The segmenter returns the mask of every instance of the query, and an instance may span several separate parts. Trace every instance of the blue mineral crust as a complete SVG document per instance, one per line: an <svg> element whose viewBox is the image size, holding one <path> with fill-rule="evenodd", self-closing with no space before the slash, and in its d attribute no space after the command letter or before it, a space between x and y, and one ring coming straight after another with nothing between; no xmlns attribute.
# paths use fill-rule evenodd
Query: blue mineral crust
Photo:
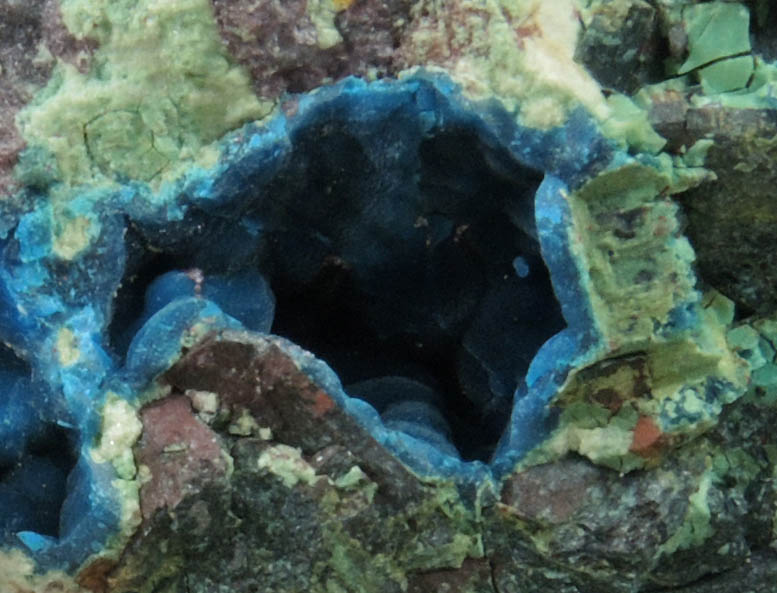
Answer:
<svg viewBox="0 0 777 593"><path fill-rule="evenodd" d="M367 83L354 78L293 99L293 107L264 123L247 125L223 139L219 164L213 169L194 168L180 180L153 190L145 183L117 177L115 186L83 189L64 203L29 188L18 202L30 205L27 211L2 213L18 221L0 243L0 336L8 346L0 358L0 539L7 545L26 545L44 567L72 568L101 546L120 524L119 494L113 486L114 468L89 456L100 432L100 412L108 391L133 401L176 359L195 336L219 329L242 328L281 335L317 356L292 348L300 366L403 462L420 475L449 477L464 482L505 471L554 426L546 405L573 365L598 341L569 244L566 192L609 163L614 152L582 110L573 113L564 126L545 131L523 128L499 105L467 103L447 78L421 74L401 81Z"/></svg>

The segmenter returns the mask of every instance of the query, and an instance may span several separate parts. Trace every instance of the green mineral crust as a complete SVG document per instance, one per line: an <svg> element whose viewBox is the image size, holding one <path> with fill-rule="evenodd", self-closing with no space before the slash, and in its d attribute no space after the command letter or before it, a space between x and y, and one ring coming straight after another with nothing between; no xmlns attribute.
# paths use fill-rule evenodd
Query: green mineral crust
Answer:
<svg viewBox="0 0 777 593"><path fill-rule="evenodd" d="M207 149L212 142L246 121L260 118L270 110L271 103L263 102L253 94L246 74L232 63L222 48L210 5L207 1L175 2L98 2L73 0L61 3L62 20L76 38L93 40L97 47L92 57L93 65L86 74L68 63L57 63L47 86L17 118L17 125L30 146L42 148L55 156L62 181L70 185L109 181L117 176L147 181L169 174L182 162L212 162L214 157Z"/></svg>
<svg viewBox="0 0 777 593"><path fill-rule="evenodd" d="M54 353L29 371L34 379L58 371L69 407L94 406L97 416L84 422L78 452L101 470L114 521L75 563L64 547L41 560L40 550L71 533L46 534L44 544L21 528L0 542L0 592L39 593L545 593L777 593L777 202L777 9L768 2L653 0L283 0L53 0L43 3L0 2L0 184L2 248L23 231L34 237L18 257L25 264L46 258L47 265L1 275L0 280L68 286L70 300L45 302L39 347L15 346L11 329L1 336L21 358L35 360L37 350ZM349 397L333 371L288 341L252 328L221 300L202 297L206 286L193 247L171 248L215 227L235 241L214 243L213 253L235 255L210 266L209 274L236 272L242 246L264 231L257 195L281 202L297 175L313 177L333 202L321 205L313 198L285 206L301 222L282 225L289 242L244 258L257 267L289 245L313 255L320 239L312 221L320 210L344 228L357 227L361 213L336 195L350 180L373 173L379 181L359 186L378 193L395 182L381 176L391 153L404 150L407 103L450 136L436 154L431 131L417 153L443 172L440 195L452 190L467 162L481 159L495 179L474 209L486 209L519 162L536 176L524 184L538 195L527 222L517 210L504 213L533 243L527 253L546 263L567 333L555 330L511 388L507 403L489 399L498 416L487 455L447 456L424 431L404 438L367 403ZM140 348L153 277L174 269L191 281L190 305L202 308L172 339L160 329ZM120 269L104 310L135 315L120 331L108 322L87 332L84 317L102 315L86 289L106 265L93 263L115 243L127 240L120 257L153 253L134 269ZM362 273L332 249L319 269L302 256L287 277L307 276L326 297ZM406 226L427 232L427 247L449 232L453 254L463 244L485 252L464 221L446 228L433 208ZM359 133L391 148L349 170L326 151L350 149ZM390 103L368 93L392 84L419 85L368 134L361 127ZM292 123L297 116L314 130L305 148L320 160L297 172L293 150L309 129ZM403 243L375 222L358 255L394 240ZM345 134L326 144L345 102L358 103ZM102 494L96 485L68 507L85 514ZM217 225L209 218L224 195L240 205ZM445 128L442 99L470 115ZM101 357L90 353L99 337L127 343ZM494 384L500 374L484 363L472 383ZM558 181L553 208L542 202L544 188ZM0 311L0 329L12 328L21 305L14 314ZM454 449L471 435L466 427L445 443ZM74 303L95 305L81 316L64 314ZM0 486L17 470L2 462ZM470 346L472 365L481 364L481 352ZM122 286L139 292L120 303ZM160 324L171 333L177 316Z"/></svg>

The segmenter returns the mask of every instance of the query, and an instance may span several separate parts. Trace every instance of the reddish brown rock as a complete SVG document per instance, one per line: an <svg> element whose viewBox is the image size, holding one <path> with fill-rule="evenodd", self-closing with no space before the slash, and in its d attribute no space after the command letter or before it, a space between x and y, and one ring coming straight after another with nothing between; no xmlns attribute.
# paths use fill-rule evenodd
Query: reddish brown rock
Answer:
<svg viewBox="0 0 777 593"><path fill-rule="evenodd" d="M194 415L189 398L182 396L171 396L142 409L143 433L136 450L137 462L147 467L150 473L150 480L141 487L141 510L145 519L150 518L155 511L164 508L174 509L187 494L198 491L203 483L213 481L225 476L228 470L228 464L217 435Z"/></svg>
<svg viewBox="0 0 777 593"><path fill-rule="evenodd" d="M482 556L474 524L451 485L425 484L376 442L313 378L300 369L301 353L283 340L236 332L224 332L195 346L160 379L172 388L172 394L141 409L144 433L134 449L137 462L148 467L149 480L140 490L143 521L115 567L107 567L108 575L96 570L89 582L96 592L106 582L109 591L151 590L204 593L222 589L237 592L283 593L372 590L393 593L441 590L446 583L458 591L491 591L489 563L472 556ZM207 424L196 416L192 401L197 400L204 411L218 401L218 410ZM253 436L234 429L236 420L252 417ZM272 435L259 427L259 421L272 423ZM228 473L223 454L228 453L231 462ZM386 559L386 565L375 564L376 556Z"/></svg>
<svg viewBox="0 0 777 593"><path fill-rule="evenodd" d="M402 30L408 20L411 3L405 0L370 0L348 3L336 3L341 9L334 18L334 24L341 40L333 44L323 43L319 33L309 14L307 0L292 0L283 2L239 0L214 0L213 5L222 36L231 55L249 70L259 96L274 98L286 92L295 93L309 91L325 83L351 75L361 76L370 73L376 76L392 74L397 70L392 66L394 51L398 45Z"/></svg>
<svg viewBox="0 0 777 593"><path fill-rule="evenodd" d="M483 47L475 38L480 32L488 30L489 22L495 16L491 12L472 3L455 0L444 7L431 7L420 11L406 29L401 46L397 51L397 70L419 64L424 65L453 66L462 55L475 57L478 55L474 48ZM522 37L534 34L534 28L528 23L515 23L509 22L515 28L516 42L520 46ZM510 15L505 11L501 15L510 21Z"/></svg>
<svg viewBox="0 0 777 593"><path fill-rule="evenodd" d="M600 472L593 466L562 459L558 464L536 466L508 477L503 486L501 502L505 505L505 511L526 520L546 522L556 524L565 522L576 512L580 510L585 500L585 493L598 480Z"/></svg>
<svg viewBox="0 0 777 593"><path fill-rule="evenodd" d="M699 545L676 549L672 539L697 527L700 484L709 472L707 447L665 459L658 470L621 474L575 456L519 470L498 483L499 499L486 487L474 497L444 480L420 480L381 446L354 418L340 407L311 358L281 338L229 331L208 337L189 351L159 379L172 394L140 410L145 431L135 449L137 462L148 466L150 479L140 491L143 521L116 564L96 564L81 580L95 591L167 590L179 593L209 593L216 590L270 593L345 591L484 593L537 593L551 591L621 592L682 590L686 593L731 592L725 571L735 571L752 557L759 567L758 580L743 575L743 582L758 583L774 571L766 527L772 521L774 496L766 480L758 481L761 490L734 488L712 481L703 492L709 511L709 536ZM756 457L764 435L740 431L745 414L763 417L763 409L742 407L725 417L723 424L698 440L737 442ZM640 370L638 360L625 358L620 369ZM653 427L643 426L638 439L651 440ZM771 468L764 462L762 476L771 475ZM594 388L589 395L608 399ZM729 554L715 552L728 544Z"/></svg>
<svg viewBox="0 0 777 593"><path fill-rule="evenodd" d="M331 446L340 445L358 457L360 465L380 476L381 488L385 494L404 503L419 493L419 483L406 467L379 445L369 433L347 412L335 404L331 397L307 375L300 370L290 356L270 340L258 339L252 343L247 334L224 332L221 336L204 342L165 373L164 379L177 391L184 392L189 389L210 391L218 394L223 411L229 418L236 419L247 409L257 426L270 429L274 439L302 450L303 454L311 456Z"/></svg>
<svg viewBox="0 0 777 593"><path fill-rule="evenodd" d="M462 564L461 568L435 571L413 575L408 581L408 593L427 593L434 592L457 593L494 593L492 579L491 568L488 561L484 559L466 559Z"/></svg>

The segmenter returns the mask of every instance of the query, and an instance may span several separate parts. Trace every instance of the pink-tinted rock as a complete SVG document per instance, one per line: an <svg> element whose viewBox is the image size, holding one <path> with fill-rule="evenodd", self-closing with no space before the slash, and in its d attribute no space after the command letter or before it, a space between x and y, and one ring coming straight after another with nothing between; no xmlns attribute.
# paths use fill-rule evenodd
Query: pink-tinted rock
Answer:
<svg viewBox="0 0 777 593"><path fill-rule="evenodd" d="M209 391L218 394L222 410L235 420L247 410L258 426L270 429L274 439L302 450L303 454L313 455L329 447L339 445L360 457L360 466L374 470L385 494L402 502L419 494L417 479L401 463L376 442L372 436L349 414L335 403L327 393L297 366L289 354L270 341L259 339L254 343L245 334L224 332L223 336L205 341L186 355L163 376L176 391L184 392L189 389Z"/></svg>
<svg viewBox="0 0 777 593"><path fill-rule="evenodd" d="M562 461L556 464L535 466L508 477L503 486L502 495L502 503L506 505L511 512L527 520L563 523L584 505L586 490L598 480L599 472L596 468L584 464Z"/></svg>
<svg viewBox="0 0 777 593"><path fill-rule="evenodd" d="M351 3L334 17L334 24L340 36L340 41L333 44L323 43L314 23L309 15L307 0L294 0L279 2L268 0L251 1L247 0L213 0L214 8L222 36L232 56L246 67L252 76L257 93L264 97L277 97L286 92L295 93L309 91L326 82L350 75L365 75L370 72L378 77L394 73L394 50L398 46L403 26L408 22L410 5L406 0L369 0Z"/></svg>
<svg viewBox="0 0 777 593"><path fill-rule="evenodd" d="M426 593L435 592L458 593L494 593L491 570L488 560L482 559L466 559L459 569L451 569L432 571L414 575L408 580L408 593Z"/></svg>
<svg viewBox="0 0 777 593"><path fill-rule="evenodd" d="M223 332L198 344L159 379L171 387L172 394L141 409L143 433L135 448L136 463L147 466L150 479L140 490L143 521L116 565L97 565L82 579L94 591L164 590L204 593L220 590L269 593L363 590L361 584L386 593L436 591L446 584L457 587L449 591L489 591L489 566L480 556L474 525L451 485L425 484L382 447L313 378L300 369L300 352L281 339L238 332ZM191 402L204 403L218 401L218 410L208 425L197 417ZM232 429L236 420L253 418L253 436ZM420 569L413 552L420 551L433 570ZM343 559L347 572L331 571L338 559ZM232 460L228 474L223 455L226 451ZM386 558L386 566L374 565L375 556Z"/></svg>
<svg viewBox="0 0 777 593"><path fill-rule="evenodd" d="M150 472L150 480L142 486L140 499L143 517L148 519L158 510L164 508L174 509L183 498L201 488L202 484L223 477L228 469L228 464L221 447L219 436L194 415L189 398L184 396L171 396L148 406L142 410L143 433L136 450L137 461L147 467Z"/></svg>

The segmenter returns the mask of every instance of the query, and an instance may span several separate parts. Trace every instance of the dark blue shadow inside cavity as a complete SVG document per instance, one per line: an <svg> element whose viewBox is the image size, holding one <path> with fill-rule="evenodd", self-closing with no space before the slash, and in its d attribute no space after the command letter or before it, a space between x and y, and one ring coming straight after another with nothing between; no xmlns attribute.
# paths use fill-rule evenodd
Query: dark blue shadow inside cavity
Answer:
<svg viewBox="0 0 777 593"><path fill-rule="evenodd" d="M0 242L0 337L30 360L48 386L33 382L28 366L0 348L0 510L0 536L31 549L42 566L69 569L100 549L119 523L122 510L112 465L95 462L88 453L100 432L102 405L107 388L131 401L183 351L183 339L193 324L211 318L210 330L241 326L286 335L332 366L353 398L347 398L327 366L303 356L302 366L391 451L420 474L480 479L488 472L503 473L548 433L554 421L546 407L576 357L596 337L568 241L569 214L563 192L609 161L612 150L581 109L556 130L524 130L501 106L468 104L447 78L421 74L418 78L368 83L352 78L298 98L298 111L239 129L221 141L222 159L212 171L193 167L183 178L154 192L145 184L129 180L119 188L86 188L70 205L74 215L89 212L102 229L100 238L70 262L61 261L48 247L51 234L48 195L13 228L1 212L0 226L13 232ZM69 367L60 365L48 344L66 318L75 332L90 331L86 344L102 341L91 356ZM489 458L500 435L504 438L490 466L457 461ZM546 264L565 312L562 317Z"/></svg>
<svg viewBox="0 0 777 593"><path fill-rule="evenodd" d="M464 459L488 459L509 419L514 395L539 347L565 326L540 250L534 220L534 196L544 174L521 164L471 113L452 106L440 95L426 87L426 93L341 94L307 108L289 124L283 149L261 153L268 160L261 168L254 157L235 158L213 185L219 193L193 202L181 221L136 220L128 229L126 275L117 294L109 335L116 355L121 358L154 307L154 284L162 274L178 273L167 294L172 299L194 296L186 274L201 274L204 282L199 296L212 300L222 311L254 330L250 299L273 300L232 288L205 294L214 281L232 287L232 279L255 273L268 279L276 303L271 331L288 338L317 355L336 371L345 387L366 381L404 379L436 393L436 414L412 405L400 408L408 421L407 410L417 410L418 435L433 430L425 440L443 440ZM395 403L418 401L414 389L395 392ZM445 420L444 430L431 421L432 416Z"/></svg>
<svg viewBox="0 0 777 593"><path fill-rule="evenodd" d="M266 191L271 198L257 204L258 217L265 221L267 240L265 267L270 276L278 303L273 330L317 354L336 370L348 391L351 383L384 376L402 376L421 382L441 394L441 413L450 424L453 443L465 459L487 459L509 418L513 394L540 345L565 326L535 239L533 201L541 175L516 163L506 152L490 146L464 121L422 138L414 113L395 112L387 119L356 124L341 116L302 129L292 136L292 160ZM520 255L527 268L520 277L512 263Z"/></svg>
<svg viewBox="0 0 777 593"><path fill-rule="evenodd" d="M399 376L436 392L438 414L448 425L441 433L420 411L417 425L436 431L466 459L488 459L509 418L513 396L539 346L565 326L538 245L534 223L534 195L542 174L521 165L463 118L431 132L423 128L421 115L409 105L366 117L328 105L291 131L288 155L264 185L251 178L242 178L241 199L223 208L191 209L186 219L160 233L152 227L130 229L127 274L118 293L111 334L116 352L122 356L139 327L150 317L158 277L177 269L168 291L170 298L192 296L194 287L185 274L201 273L207 288L215 277L228 278L261 271L269 280L276 302L272 332L291 339L333 366L349 393L349 384ZM208 295L221 309L250 326L250 295L228 290ZM394 399L416 401L412 391L398 390Z"/></svg>
<svg viewBox="0 0 777 593"><path fill-rule="evenodd" d="M24 362L17 358L9 348L2 346L0 350L0 508L5 510L0 515L0 541L20 531L31 531L55 537L59 534L60 510L65 499L67 479L77 460L75 431L59 425L49 417L52 406L44 389L30 380L30 370Z"/></svg>

